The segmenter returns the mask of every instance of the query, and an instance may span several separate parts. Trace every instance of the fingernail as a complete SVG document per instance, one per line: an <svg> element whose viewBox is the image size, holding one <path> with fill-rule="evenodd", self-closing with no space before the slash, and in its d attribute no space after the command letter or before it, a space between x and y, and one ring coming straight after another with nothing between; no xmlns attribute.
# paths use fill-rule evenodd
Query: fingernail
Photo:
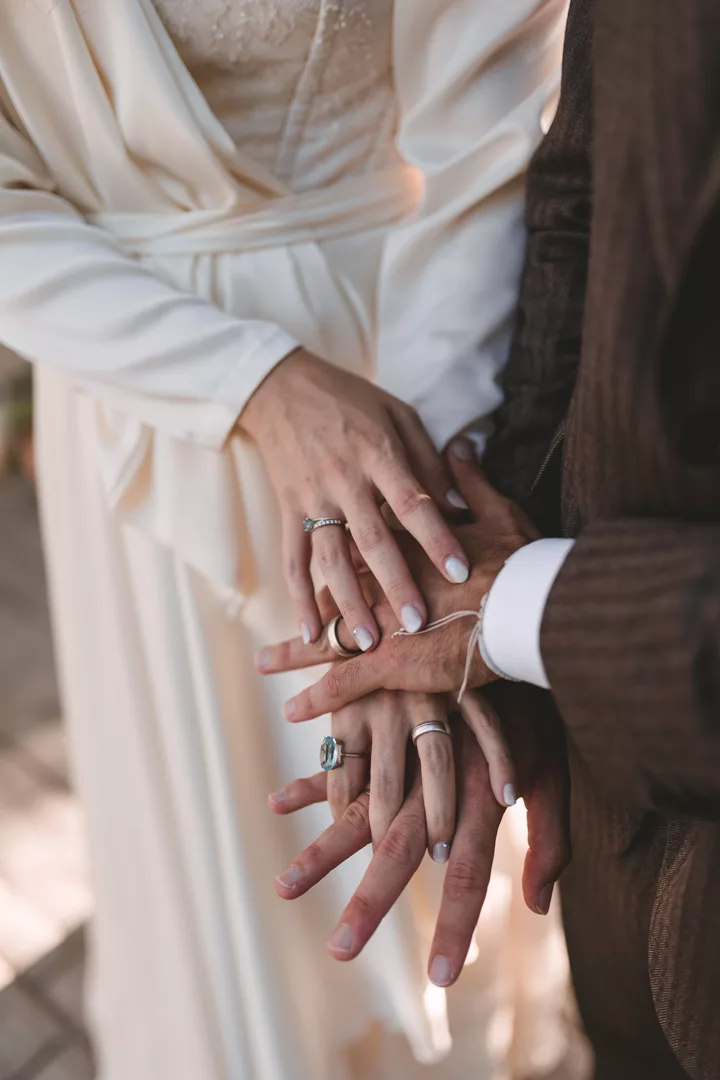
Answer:
<svg viewBox="0 0 720 1080"><path fill-rule="evenodd" d="M514 785L507 783L503 789L503 794L504 804L508 807L514 806L517 801L516 791Z"/></svg>
<svg viewBox="0 0 720 1080"><path fill-rule="evenodd" d="M447 575L452 582L458 584L466 582L469 576L469 568L463 560L456 556L450 556L445 563L445 568Z"/></svg>
<svg viewBox="0 0 720 1080"><path fill-rule="evenodd" d="M374 638L368 629L362 626L358 626L352 631L352 635L358 646L363 652L367 651L373 647L374 643Z"/></svg>
<svg viewBox="0 0 720 1080"><path fill-rule="evenodd" d="M280 790L270 795L270 799L272 803L278 805L286 803L288 800L288 795L284 789L280 789Z"/></svg>
<svg viewBox="0 0 720 1080"><path fill-rule="evenodd" d="M450 504L458 509L464 510L468 510L469 508L467 503L460 493L456 489L451 489L446 492L446 499Z"/></svg>
<svg viewBox="0 0 720 1080"><path fill-rule="evenodd" d="M312 634L310 628L306 623L301 623L301 633L303 642L306 646L311 642L312 638Z"/></svg>
<svg viewBox="0 0 720 1080"><path fill-rule="evenodd" d="M291 889L299 882L303 875L301 869L295 865L291 865L282 873L276 877L276 881L282 886L286 888Z"/></svg>
<svg viewBox="0 0 720 1080"><path fill-rule="evenodd" d="M415 605L411 604L406 604L401 607L401 619L404 629L409 633L413 634L418 632L422 628L423 620L421 613Z"/></svg>
<svg viewBox="0 0 720 1080"><path fill-rule="evenodd" d="M452 443L450 447L450 450L453 455L460 460L465 461L472 461L474 457L472 446L466 441L457 440Z"/></svg>
<svg viewBox="0 0 720 1080"><path fill-rule="evenodd" d="M284 704L283 709L283 713L286 719L293 719L297 712L297 706L295 701L291 699Z"/></svg>
<svg viewBox="0 0 720 1080"><path fill-rule="evenodd" d="M450 856L451 846L449 843L436 843L432 849L432 858L436 863L443 864L447 862Z"/></svg>
<svg viewBox="0 0 720 1080"><path fill-rule="evenodd" d="M429 977L431 982L438 987L446 987L452 982L452 972L450 963L447 957L440 955L436 955L432 961L429 970Z"/></svg>
<svg viewBox="0 0 720 1080"><path fill-rule="evenodd" d="M347 953L352 952L354 938L351 927L347 924L341 923L334 931L329 941L329 946L334 952Z"/></svg>
<svg viewBox="0 0 720 1080"><path fill-rule="evenodd" d="M553 893L554 884L548 884L539 892L535 905L535 909L538 914L544 915L548 914Z"/></svg>
<svg viewBox="0 0 720 1080"><path fill-rule="evenodd" d="M261 671L266 670L270 664L270 654L269 650L264 649L255 654L255 664L257 669Z"/></svg>

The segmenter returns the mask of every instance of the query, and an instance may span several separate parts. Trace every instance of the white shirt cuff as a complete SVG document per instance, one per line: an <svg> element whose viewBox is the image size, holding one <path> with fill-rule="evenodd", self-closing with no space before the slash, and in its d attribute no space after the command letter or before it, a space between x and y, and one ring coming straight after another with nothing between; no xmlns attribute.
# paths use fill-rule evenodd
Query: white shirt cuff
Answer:
<svg viewBox="0 0 720 1080"><path fill-rule="evenodd" d="M571 539L549 538L536 541L520 549L509 558L490 589L484 611L482 634L482 648L492 667L507 677L550 689L540 650L540 634L545 606L554 582L575 542Z"/></svg>

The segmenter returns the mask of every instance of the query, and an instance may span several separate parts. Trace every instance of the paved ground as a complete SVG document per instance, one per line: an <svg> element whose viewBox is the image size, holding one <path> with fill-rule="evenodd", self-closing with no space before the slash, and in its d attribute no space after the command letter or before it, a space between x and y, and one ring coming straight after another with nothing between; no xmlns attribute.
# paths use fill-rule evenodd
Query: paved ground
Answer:
<svg viewBox="0 0 720 1080"><path fill-rule="evenodd" d="M83 1029L81 1001L83 964L82 926L92 909L84 855L80 814L70 786L54 674L40 545L33 494L28 484L18 478L0 478L0 988L0 1080L90 1080L93 1074L88 1042Z"/></svg>

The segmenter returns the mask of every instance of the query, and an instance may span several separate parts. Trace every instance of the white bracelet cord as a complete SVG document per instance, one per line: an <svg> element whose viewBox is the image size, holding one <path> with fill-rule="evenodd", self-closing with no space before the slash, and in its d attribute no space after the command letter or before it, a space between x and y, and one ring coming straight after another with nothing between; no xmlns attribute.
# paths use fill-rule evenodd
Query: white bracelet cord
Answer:
<svg viewBox="0 0 720 1080"><path fill-rule="evenodd" d="M423 629L413 634L403 629L399 630L392 634L393 638L401 636L413 637L428 633L448 625L460 619L473 617L476 621L469 638L463 682L457 697L460 704L467 690L470 677L474 648L478 647L482 659L488 669L500 678L507 681L520 682L499 670L491 661L484 646L482 635L483 622L488 593L482 599L479 610L464 610L452 613L430 623Z"/></svg>

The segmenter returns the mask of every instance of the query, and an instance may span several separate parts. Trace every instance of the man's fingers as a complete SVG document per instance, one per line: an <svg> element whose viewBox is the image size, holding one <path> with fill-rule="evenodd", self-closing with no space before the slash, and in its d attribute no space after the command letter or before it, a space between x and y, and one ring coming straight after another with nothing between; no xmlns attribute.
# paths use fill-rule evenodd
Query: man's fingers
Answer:
<svg viewBox="0 0 720 1080"><path fill-rule="evenodd" d="M373 847L377 850L404 802L405 772L408 738L404 718L393 713L386 705L387 711L382 724L375 724L373 733L372 754L370 762L370 819Z"/></svg>
<svg viewBox="0 0 720 1080"><path fill-rule="evenodd" d="M371 653L336 665L318 682L284 704L283 712L287 720L297 722L312 719L325 714L335 712L383 686L384 666L376 660L375 655Z"/></svg>
<svg viewBox="0 0 720 1080"><path fill-rule="evenodd" d="M470 732L460 724L455 740L457 761L463 764L457 771L460 778L458 820L454 842L447 868L440 911L431 950L428 971L430 980L437 986L448 986L457 980L462 970L485 898L492 868L497 831L503 815L488 784L487 765Z"/></svg>
<svg viewBox="0 0 720 1080"><path fill-rule="evenodd" d="M444 512L451 513L466 510L467 506L464 500L451 481L443 459L437 451L420 418L414 409L397 403L396 407L391 409L394 421L402 440L413 472L423 486Z"/></svg>
<svg viewBox="0 0 720 1080"><path fill-rule="evenodd" d="M444 863L448 861L454 836L457 800L453 739L440 732L431 732L418 736L416 748L420 762L428 838L428 851L435 862ZM447 716L444 697L437 695L419 695L408 695L413 727L426 722L446 722Z"/></svg>
<svg viewBox="0 0 720 1080"><path fill-rule="evenodd" d="M282 899L294 899L304 894L334 869L368 844L370 840L368 797L363 795L348 807L340 819L332 825L312 844L307 847L293 862L289 867L275 878L275 890Z"/></svg>
<svg viewBox="0 0 720 1080"><path fill-rule="evenodd" d="M421 785L417 779L400 812L391 825L382 843L375 853L360 885L342 915L328 943L329 950L336 959L349 960L357 956L394 904L421 863L426 848L426 834Z"/></svg>
<svg viewBox="0 0 720 1080"><path fill-rule="evenodd" d="M517 799L517 782L516 773L508 745L505 739L500 718L482 693L470 690L464 697L460 707L464 717L476 737L488 764L491 786L499 805L505 807L513 806Z"/></svg>
<svg viewBox="0 0 720 1080"><path fill-rule="evenodd" d="M467 439L459 438L451 443L448 449L447 456L456 484L475 518L489 524L498 518L504 522L508 517L507 500L496 491L479 469L472 444Z"/></svg>
<svg viewBox="0 0 720 1080"><path fill-rule="evenodd" d="M365 758L346 757L341 767L328 773L327 793L329 807L334 819L338 820L349 806L362 792L368 785L368 772L370 764L371 739L369 727L363 722L363 701L357 705L332 716L332 735L343 742L345 751L351 754L366 754ZM371 707L371 698L366 707Z"/></svg>
<svg viewBox="0 0 720 1080"><path fill-rule="evenodd" d="M269 808L275 813L282 815L289 814L313 804L325 801L327 797L327 773L321 772L311 777L293 781L268 797Z"/></svg>
<svg viewBox="0 0 720 1080"><path fill-rule="evenodd" d="M524 796L527 810L528 834L528 851L526 856L523 877L523 891L526 904L530 910L543 915L548 913L555 883L570 859L568 808L569 789L565 760L558 755L548 760L535 780L531 791Z"/></svg>

